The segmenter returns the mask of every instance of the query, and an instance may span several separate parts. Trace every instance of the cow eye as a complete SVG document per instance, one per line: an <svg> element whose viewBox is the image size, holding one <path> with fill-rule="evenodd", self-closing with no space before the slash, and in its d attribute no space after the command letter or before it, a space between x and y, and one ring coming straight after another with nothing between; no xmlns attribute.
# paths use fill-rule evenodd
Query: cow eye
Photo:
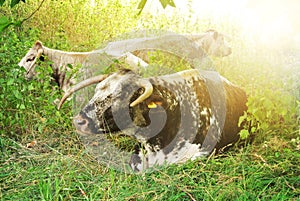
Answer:
<svg viewBox="0 0 300 201"><path fill-rule="evenodd" d="M30 62L34 60L35 58L36 57L31 57L27 59L26 62Z"/></svg>

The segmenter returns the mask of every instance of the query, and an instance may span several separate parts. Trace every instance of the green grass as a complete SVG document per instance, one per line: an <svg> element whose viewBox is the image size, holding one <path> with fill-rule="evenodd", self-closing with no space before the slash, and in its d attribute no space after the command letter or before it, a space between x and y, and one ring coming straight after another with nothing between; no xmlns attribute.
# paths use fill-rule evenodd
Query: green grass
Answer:
<svg viewBox="0 0 300 201"><path fill-rule="evenodd" d="M138 24L144 28L154 28L185 32L199 32L207 29L209 23L196 21L198 25L178 22L179 17L169 18L162 16L151 17L147 14L137 17L131 13L129 21L122 25L122 15L116 17L115 12L125 13L130 11L130 7L123 8L117 1L104 8L95 8L106 12L102 15L97 12L97 18L91 20L89 15L84 16L83 1L78 6L69 4L59 4L51 1L43 9L52 9L56 8L55 12L41 12L23 26L22 30L10 28L1 35L0 40L0 190L0 200L134 200L284 200L300 200L300 119L299 72L295 69L286 69L282 62L286 60L285 56L261 46L253 52L254 47L248 44L238 33L232 37L233 55L222 59L212 58L219 73L246 90L249 97L249 114L245 116L247 126L256 127L252 134L256 135L254 142L243 147L234 147L227 152L178 165L172 165L142 174L127 174L100 164L85 148L72 126L72 103L68 101L61 111L57 111L54 100L61 97L62 93L51 80L49 66L40 63L38 78L29 82L24 79L24 71L16 65L36 39L42 39L50 47L68 50L89 50L99 43L129 30ZM36 6L35 2L28 1L27 6L11 11L6 10L12 17L27 16L26 12ZM126 138L110 138L116 141L115 145L126 149ZM66 18L66 9L73 9L79 13ZM229 24L222 24L223 30L232 30L233 34L236 29ZM168 59L163 65L176 65ZM32 141L37 141L33 147L26 147ZM58 19L51 17L60 13L62 17ZM86 25L91 25L91 29L85 29ZM1 11L6 9L1 6ZM158 51L156 56L161 56ZM100 22L105 23L101 27ZM78 28L76 33L74 27Z"/></svg>
<svg viewBox="0 0 300 201"><path fill-rule="evenodd" d="M180 165L174 165L160 169L154 172L138 175L128 174L97 165L96 161L86 153L82 147L73 148L65 146L62 151L51 147L47 142L37 144L34 148L29 149L15 141L5 138L1 138L1 146L2 152L0 182L2 200L51 200L97 200L101 199L122 200L248 200L298 200L300 195L299 170L300 156L299 152L294 152L293 144L286 144L282 152L278 152L279 148L274 146L274 141L271 145L265 144L258 146L249 146L242 149L235 149L225 154L199 160ZM73 143L81 143L74 140ZM64 153L66 150L69 154Z"/></svg>

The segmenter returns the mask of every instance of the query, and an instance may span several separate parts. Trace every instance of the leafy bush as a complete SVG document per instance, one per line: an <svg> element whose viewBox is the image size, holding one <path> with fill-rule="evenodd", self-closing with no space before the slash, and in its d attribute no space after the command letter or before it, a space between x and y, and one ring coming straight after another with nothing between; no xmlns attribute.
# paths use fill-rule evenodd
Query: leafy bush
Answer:
<svg viewBox="0 0 300 201"><path fill-rule="evenodd" d="M58 1L46 1L37 13L30 19L24 23L24 26L29 27L37 27L41 32L39 39L46 44L51 44L51 48L64 49L75 51L89 51L98 47L101 43L125 32L131 31L136 23L136 13L132 11L132 7L136 4L130 3L127 5L122 4L120 0L116 0L103 2L99 1L93 5L90 5L90 2L85 0L69 1L60 0ZM40 4L41 1L27 1L26 5L22 6L21 16L25 16Z"/></svg>

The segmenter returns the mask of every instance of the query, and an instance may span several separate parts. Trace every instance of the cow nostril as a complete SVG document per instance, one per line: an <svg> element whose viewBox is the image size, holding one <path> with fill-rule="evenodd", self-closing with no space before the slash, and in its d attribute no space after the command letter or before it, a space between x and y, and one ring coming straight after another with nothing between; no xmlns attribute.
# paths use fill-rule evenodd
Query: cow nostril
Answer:
<svg viewBox="0 0 300 201"><path fill-rule="evenodd" d="M87 120L83 119L81 120L76 120L76 123L79 125L85 125L87 122Z"/></svg>

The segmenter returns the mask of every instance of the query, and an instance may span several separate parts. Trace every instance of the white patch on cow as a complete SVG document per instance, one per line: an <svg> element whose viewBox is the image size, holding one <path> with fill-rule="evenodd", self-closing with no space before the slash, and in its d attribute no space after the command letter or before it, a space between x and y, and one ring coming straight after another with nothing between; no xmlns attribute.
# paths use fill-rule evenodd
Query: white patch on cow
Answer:
<svg viewBox="0 0 300 201"><path fill-rule="evenodd" d="M145 170L145 169L149 168L149 164L148 164L146 155L142 152L144 151L140 151L138 155L138 156L141 160L141 163L131 164L132 169L137 169L139 171Z"/></svg>
<svg viewBox="0 0 300 201"><path fill-rule="evenodd" d="M209 109L206 107L204 107L202 111L201 110L200 114L205 116L209 115L210 109Z"/></svg>
<svg viewBox="0 0 300 201"><path fill-rule="evenodd" d="M203 151L199 150L198 152L194 153L194 155L189 159L194 160L198 159L196 158L205 157L207 156L211 153L208 151Z"/></svg>
<svg viewBox="0 0 300 201"><path fill-rule="evenodd" d="M141 135L134 135L134 136L137 140L138 142L145 143L147 140L147 138ZM135 133L134 131L130 133ZM131 132L127 132L129 133Z"/></svg>
<svg viewBox="0 0 300 201"><path fill-rule="evenodd" d="M189 160L194 160L199 157L206 156L210 153L206 151L200 151L200 144L194 144L187 141L178 141L177 146L170 153L166 154L165 153L163 149L159 150L155 152L151 152L150 149L146 147L147 152L146 155L140 153L139 155L141 158L143 162L137 166L140 171L145 169L143 168L158 166L165 164L182 163L183 163ZM184 143L184 146L180 146L181 143ZM144 160L148 157L148 161Z"/></svg>
<svg viewBox="0 0 300 201"><path fill-rule="evenodd" d="M215 115L211 115L210 120L210 124L217 124L216 118Z"/></svg>
<svg viewBox="0 0 300 201"><path fill-rule="evenodd" d="M195 153L199 152L200 145L198 144L193 144L187 141L186 141L184 146L179 150L178 149L177 157L178 155L177 161L174 162L179 163L183 163L190 159L194 156Z"/></svg>
<svg viewBox="0 0 300 201"><path fill-rule="evenodd" d="M219 142L221 138L221 134L222 132L218 121L215 116L216 115L212 115L210 118L210 125L214 125L217 129L217 135L212 136L214 137L218 137L216 139L217 142Z"/></svg>

